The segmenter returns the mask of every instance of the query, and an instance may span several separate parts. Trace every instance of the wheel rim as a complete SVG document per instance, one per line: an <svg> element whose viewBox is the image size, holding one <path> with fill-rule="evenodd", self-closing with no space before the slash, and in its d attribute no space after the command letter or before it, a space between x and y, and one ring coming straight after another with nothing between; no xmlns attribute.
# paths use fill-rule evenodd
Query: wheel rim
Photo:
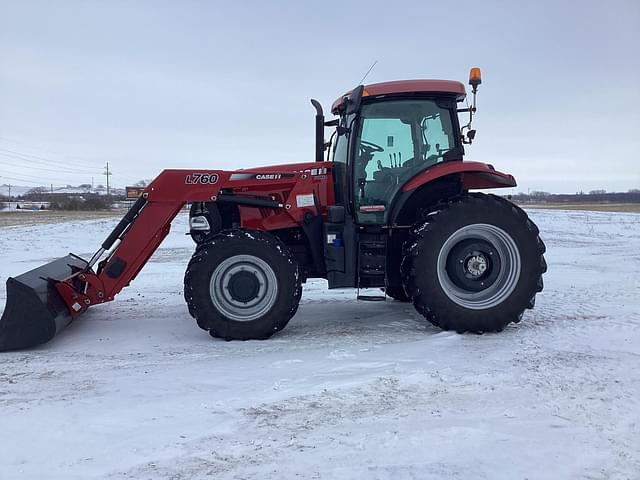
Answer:
<svg viewBox="0 0 640 480"><path fill-rule="evenodd" d="M251 255L237 255L226 259L218 265L212 274L210 282L210 294L213 305L225 316L235 321L252 321L267 313L275 304L278 291L277 280L274 270L263 260Z"/></svg>
<svg viewBox="0 0 640 480"><path fill-rule="evenodd" d="M513 293L519 280L521 268L521 260L518 248L512 237L499 227L487 224L473 224L462 227L451 235L442 246L439 253L437 263L438 280L445 294L458 305L475 310L487 309L500 304Z"/></svg>

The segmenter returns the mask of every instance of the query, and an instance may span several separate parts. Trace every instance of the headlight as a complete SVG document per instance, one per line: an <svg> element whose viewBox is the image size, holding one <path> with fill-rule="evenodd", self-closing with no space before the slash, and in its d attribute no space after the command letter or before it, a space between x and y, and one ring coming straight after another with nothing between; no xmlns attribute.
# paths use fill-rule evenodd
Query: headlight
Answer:
<svg viewBox="0 0 640 480"><path fill-rule="evenodd" d="M190 217L189 221L190 231L210 231L210 226L208 221L205 216L195 216Z"/></svg>

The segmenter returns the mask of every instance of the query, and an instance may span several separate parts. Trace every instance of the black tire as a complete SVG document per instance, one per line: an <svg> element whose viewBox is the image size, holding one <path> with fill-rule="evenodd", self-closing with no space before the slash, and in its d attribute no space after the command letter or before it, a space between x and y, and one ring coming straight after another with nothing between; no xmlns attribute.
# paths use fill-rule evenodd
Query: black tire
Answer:
<svg viewBox="0 0 640 480"><path fill-rule="evenodd" d="M209 203L195 202L190 206L189 217L191 218L195 216L204 216L207 220L211 228L209 231L204 231L190 230L190 235L193 241L198 245L205 243L209 240L222 229L222 220L220 212L216 204L211 202Z"/></svg>
<svg viewBox="0 0 640 480"><path fill-rule="evenodd" d="M382 289L386 294L388 296L399 302L410 302L411 299L406 293L402 287L395 287L387 287Z"/></svg>
<svg viewBox="0 0 640 480"><path fill-rule="evenodd" d="M288 314L290 319L294 317L296 314L299 308L299 303L301 299L303 291L303 290L302 286L299 290L298 294L296 295L296 299L294 304L290 310Z"/></svg>
<svg viewBox="0 0 640 480"><path fill-rule="evenodd" d="M522 209L500 197L483 194L467 194L442 205L439 210L426 216L425 220L416 224L404 248L405 256L401 268L405 289L412 298L415 308L433 324L445 330L480 333L502 331L510 322L519 322L525 309L534 307L536 293L543 289L542 275L547 269L544 257L545 246L539 236L539 230Z"/></svg>
<svg viewBox="0 0 640 480"><path fill-rule="evenodd" d="M300 274L297 262L284 243L269 233L254 230L232 229L222 231L198 247L189 264L184 278L184 293L190 314L196 319L198 325L213 336L231 340L266 339L284 328L296 312L302 291Z"/></svg>

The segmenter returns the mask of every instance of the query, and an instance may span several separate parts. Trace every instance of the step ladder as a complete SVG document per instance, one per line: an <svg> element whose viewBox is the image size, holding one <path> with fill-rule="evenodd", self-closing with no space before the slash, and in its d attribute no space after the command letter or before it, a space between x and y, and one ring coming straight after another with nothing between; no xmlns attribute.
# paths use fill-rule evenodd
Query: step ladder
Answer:
<svg viewBox="0 0 640 480"><path fill-rule="evenodd" d="M386 294L378 295L362 295L359 290L370 288L382 288L385 286L386 272L386 241L381 239L361 239L359 243L358 252L358 280L357 299L364 301L386 301Z"/></svg>

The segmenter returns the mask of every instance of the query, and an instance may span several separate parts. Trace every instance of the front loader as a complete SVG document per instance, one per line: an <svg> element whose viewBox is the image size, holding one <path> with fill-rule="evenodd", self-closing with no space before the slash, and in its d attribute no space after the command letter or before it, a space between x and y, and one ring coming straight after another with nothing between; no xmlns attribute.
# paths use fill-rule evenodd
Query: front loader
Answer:
<svg viewBox="0 0 640 480"><path fill-rule="evenodd" d="M71 254L7 281L7 303L0 322L0 351L28 348L48 341L91 306L110 301L137 275L169 232L171 223L186 203L190 205L190 232L197 246L185 273L184 292L188 310L199 326L215 337L230 339L266 339L284 327L297 311L304 282L309 278L326 278L329 288L358 288L358 299L410 301L427 320L442 329L476 333L501 331L508 323L520 321L525 310L534 306L536 293L542 290L542 276L545 271L544 246L533 223L521 209L505 199L470 190L516 186L515 178L485 163L463 161L464 145L472 142L476 133L471 128L480 71L471 69L473 106L459 107L467 96L460 82L436 80L411 80L362 85L340 97L331 107L336 119L325 121L321 105L312 99L316 112L316 162L228 171L207 169L163 171L142 194L89 261ZM360 289L381 289L379 295L360 295ZM326 126L335 128L328 143L323 136ZM470 119L461 127L459 115Z"/></svg>

